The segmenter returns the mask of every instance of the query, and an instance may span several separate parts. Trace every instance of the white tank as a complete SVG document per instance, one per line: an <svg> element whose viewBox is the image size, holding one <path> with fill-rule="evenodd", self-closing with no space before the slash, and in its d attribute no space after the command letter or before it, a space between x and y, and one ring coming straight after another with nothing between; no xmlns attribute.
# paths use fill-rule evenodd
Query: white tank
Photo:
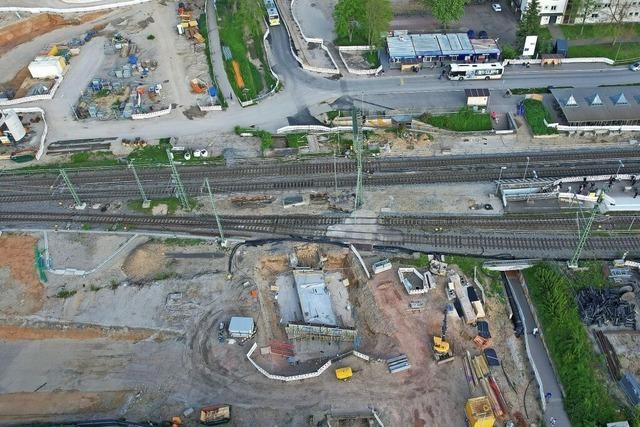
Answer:
<svg viewBox="0 0 640 427"><path fill-rule="evenodd" d="M0 125L5 125L7 133L10 133L15 141L19 141L27 134L17 114L14 110L5 110L0 113Z"/></svg>

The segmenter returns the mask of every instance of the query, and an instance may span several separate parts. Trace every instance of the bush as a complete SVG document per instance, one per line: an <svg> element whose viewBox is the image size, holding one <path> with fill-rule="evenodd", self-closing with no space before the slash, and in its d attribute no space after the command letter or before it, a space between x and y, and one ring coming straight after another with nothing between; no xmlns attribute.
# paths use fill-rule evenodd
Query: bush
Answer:
<svg viewBox="0 0 640 427"><path fill-rule="evenodd" d="M545 135L556 134L557 130L555 128L551 128L545 125L545 119L547 123L551 123L552 121L550 114L546 109L541 101L531 99L524 100L525 113L525 117L531 128L534 135Z"/></svg>
<svg viewBox="0 0 640 427"><path fill-rule="evenodd" d="M150 34L147 36L147 40L154 40L155 38L156 37L152 34Z"/></svg>
<svg viewBox="0 0 640 427"><path fill-rule="evenodd" d="M518 57L518 53L515 48L514 48L510 45L506 45L502 47L502 49L501 53L502 59L514 59Z"/></svg>
<svg viewBox="0 0 640 427"><path fill-rule="evenodd" d="M547 264L541 264L524 271L530 295L543 328L545 340L562 384L566 393L564 405L573 427L589 427L605 424L623 417L620 411L625 408L618 408L604 385L604 375L600 368L600 362L593 349L592 344L581 321L576 304L571 293L572 283L555 268Z"/></svg>
<svg viewBox="0 0 640 427"><path fill-rule="evenodd" d="M488 113L479 113L465 107L457 111L459 112L440 115L423 114L420 118L423 122L430 124L433 126L454 131L464 132L467 131L482 131L491 130L492 128L491 120Z"/></svg>
<svg viewBox="0 0 640 427"><path fill-rule="evenodd" d="M70 290L62 289L58 291L56 295L57 298L65 299L71 297L77 293L77 291L75 290Z"/></svg>

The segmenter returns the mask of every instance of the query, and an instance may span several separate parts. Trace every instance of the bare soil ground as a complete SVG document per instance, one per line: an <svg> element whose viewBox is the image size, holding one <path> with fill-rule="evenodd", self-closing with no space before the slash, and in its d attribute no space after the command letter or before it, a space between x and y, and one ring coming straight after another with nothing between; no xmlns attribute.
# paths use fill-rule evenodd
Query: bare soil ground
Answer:
<svg viewBox="0 0 640 427"><path fill-rule="evenodd" d="M124 391L102 392L67 391L53 391L55 392L22 393L0 394L0 414L3 422L14 422L36 420L55 415L61 415L68 416L76 414L97 414L110 411L124 404L128 393Z"/></svg>
<svg viewBox="0 0 640 427"><path fill-rule="evenodd" d="M0 340L9 341L36 341L54 339L85 340L90 340L104 338L119 341L138 341L150 338L155 335L157 340L163 338L156 335L157 331L123 328L108 328L84 325L80 326L76 325L60 324L56 327L49 323L38 326L30 326L0 325Z"/></svg>
<svg viewBox="0 0 640 427"><path fill-rule="evenodd" d="M150 244L143 244L135 248L127 258L123 264L122 269L125 274L133 280L140 281L152 280L160 275L167 270L166 266L169 260L164 256L164 247L159 244L148 243Z"/></svg>
<svg viewBox="0 0 640 427"><path fill-rule="evenodd" d="M30 314L36 312L43 306L44 288L39 279L35 266L35 247L37 239L31 236L21 235L2 235L0 241L0 288L2 295L0 301L0 312L10 315L17 314Z"/></svg>
<svg viewBox="0 0 640 427"><path fill-rule="evenodd" d="M77 25L83 23L92 21L104 15L106 12L93 12L70 17L66 17L59 15L46 13L44 14L36 14L4 27L0 29L0 55L2 55L15 47L36 37L42 35L64 26Z"/></svg>

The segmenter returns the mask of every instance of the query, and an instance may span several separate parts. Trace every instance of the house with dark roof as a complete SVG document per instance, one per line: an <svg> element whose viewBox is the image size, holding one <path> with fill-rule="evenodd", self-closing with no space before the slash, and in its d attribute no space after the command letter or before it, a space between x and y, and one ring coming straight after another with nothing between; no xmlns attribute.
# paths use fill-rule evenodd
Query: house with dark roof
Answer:
<svg viewBox="0 0 640 427"><path fill-rule="evenodd" d="M610 87L579 88L551 89L556 105L567 125L574 126L607 127L618 126L640 126L640 87L634 86L612 86Z"/></svg>

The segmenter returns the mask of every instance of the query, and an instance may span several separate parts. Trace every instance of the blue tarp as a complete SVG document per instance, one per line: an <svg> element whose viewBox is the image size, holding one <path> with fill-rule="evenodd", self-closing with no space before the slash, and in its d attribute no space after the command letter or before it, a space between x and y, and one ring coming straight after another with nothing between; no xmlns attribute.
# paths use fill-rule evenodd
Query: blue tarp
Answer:
<svg viewBox="0 0 640 427"><path fill-rule="evenodd" d="M213 86L208 88L208 94L212 97L216 97L217 95L217 88Z"/></svg>
<svg viewBox="0 0 640 427"><path fill-rule="evenodd" d="M495 350L491 348L487 348L484 350L484 354L486 358L488 366L500 366L500 363L497 354Z"/></svg>
<svg viewBox="0 0 640 427"><path fill-rule="evenodd" d="M136 55L130 55L129 54L128 59L129 64L133 65L137 64L138 59Z"/></svg>

